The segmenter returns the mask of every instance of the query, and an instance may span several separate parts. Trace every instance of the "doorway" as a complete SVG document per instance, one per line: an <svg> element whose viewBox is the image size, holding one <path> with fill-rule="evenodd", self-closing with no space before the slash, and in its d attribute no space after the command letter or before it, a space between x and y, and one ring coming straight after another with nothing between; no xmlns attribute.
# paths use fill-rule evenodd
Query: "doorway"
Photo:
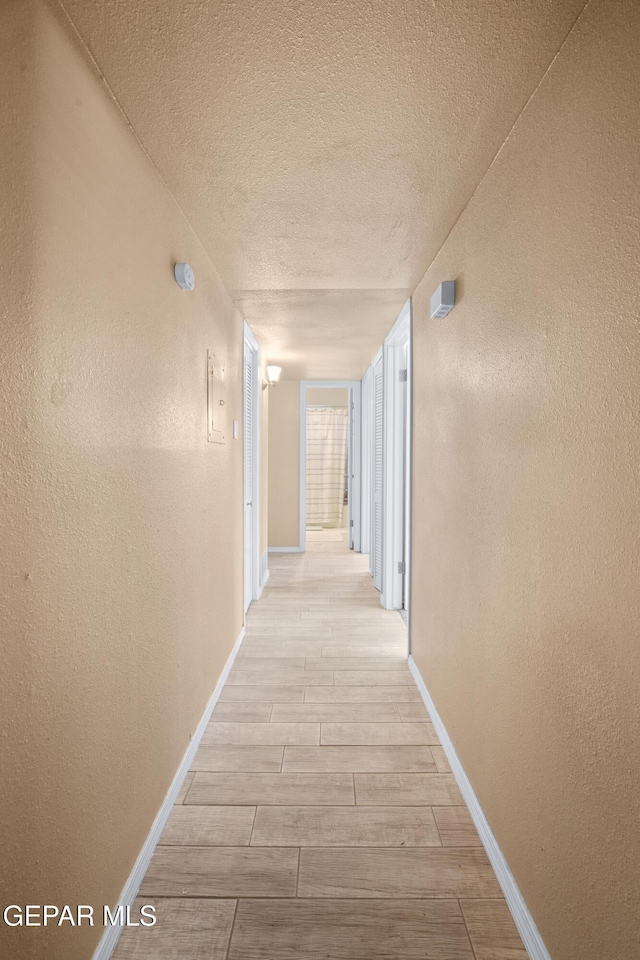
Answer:
<svg viewBox="0 0 640 960"><path fill-rule="evenodd" d="M251 602L259 597L259 408L260 400L259 377L259 346L246 321L244 327L243 384L243 500L244 538L244 612L246 613Z"/></svg>
<svg viewBox="0 0 640 960"><path fill-rule="evenodd" d="M330 391L336 395L323 403L321 395L312 397L312 393L317 394L330 393L327 388L319 388L308 393L306 411L306 539L323 542L347 542L349 490L348 476L349 424L348 409L350 392L345 388Z"/></svg>
<svg viewBox="0 0 640 960"><path fill-rule="evenodd" d="M409 299L387 337L382 348L383 399L382 542L382 605L388 610L400 610L408 620L410 606L411 558L410 540L411 532L411 326L411 302Z"/></svg>
<svg viewBox="0 0 640 960"><path fill-rule="evenodd" d="M382 605L387 609L398 609L408 623L410 603L411 463L411 300L403 309L383 345L382 356L383 455L382 488Z"/></svg>
<svg viewBox="0 0 640 960"><path fill-rule="evenodd" d="M369 572L381 597L382 606L387 609L398 609L407 624L410 608L411 464L412 407L411 398L411 302L408 301L362 380L362 500L363 504L362 549L369 554Z"/></svg>
<svg viewBox="0 0 640 960"><path fill-rule="evenodd" d="M360 383L353 381L302 381L301 386L300 419L301 424L300 445L300 546L303 551L308 544L333 544L344 543L346 549L360 550Z"/></svg>

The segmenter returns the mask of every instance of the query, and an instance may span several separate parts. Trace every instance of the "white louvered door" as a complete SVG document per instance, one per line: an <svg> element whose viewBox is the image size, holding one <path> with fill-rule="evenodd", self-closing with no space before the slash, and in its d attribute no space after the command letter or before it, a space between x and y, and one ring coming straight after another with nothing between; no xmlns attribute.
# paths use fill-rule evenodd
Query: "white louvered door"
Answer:
<svg viewBox="0 0 640 960"><path fill-rule="evenodd" d="M254 431L256 382L254 366L255 353L245 341L244 360L244 426L243 432L244 444L243 450L244 462L244 609L246 613L253 596L253 557L254 553L253 534L254 449L255 445Z"/></svg>
<svg viewBox="0 0 640 960"><path fill-rule="evenodd" d="M381 358L374 366L373 371L373 454L372 458L373 474L372 518L371 539L372 565L373 578L376 589L382 592L382 549L383 527L383 363Z"/></svg>

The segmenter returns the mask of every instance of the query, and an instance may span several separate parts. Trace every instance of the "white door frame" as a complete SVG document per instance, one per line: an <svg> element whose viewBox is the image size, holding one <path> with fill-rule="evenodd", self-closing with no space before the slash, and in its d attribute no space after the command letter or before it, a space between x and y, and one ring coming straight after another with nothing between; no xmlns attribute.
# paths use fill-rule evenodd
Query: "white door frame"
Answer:
<svg viewBox="0 0 640 960"><path fill-rule="evenodd" d="M377 365L383 363L383 350L381 346L374 358L368 371L370 375L369 400L370 435L369 458L369 519L370 535L369 572L375 583L375 460L375 380L374 371ZM383 458L382 481L384 486L384 460ZM380 584L382 585L382 564L381 562ZM384 511L384 496L381 505ZM383 422L384 420L384 398L383 400ZM384 395L384 376L383 378L383 397ZM381 541L384 534L382 530L381 535Z"/></svg>
<svg viewBox="0 0 640 960"><path fill-rule="evenodd" d="M359 552L361 545L361 390L361 381L349 380L302 380L300 384L300 509L299 517L300 529L300 551L304 552L306 540L306 393L308 388L348 388L350 392L350 402L354 404L350 411L350 423L353 417L354 428L353 433L354 443L350 444L349 457L350 476L349 481L349 535L353 543L353 549Z"/></svg>
<svg viewBox="0 0 640 960"><path fill-rule="evenodd" d="M259 345L248 324L243 321L244 340L243 361L249 353L253 367L253 376L254 390L252 444L250 455L252 463L252 556L244 558L243 574L245 586L247 582L247 564L249 564L250 582L250 590L245 589L244 604L245 614L251 602L260 598L260 523L260 407L261 403L259 374L260 360L260 350ZM244 469L245 457L244 445L246 441L244 433L246 394L245 362L243 363L243 525L246 515L244 499L245 495ZM246 541L243 537L243 552Z"/></svg>
<svg viewBox="0 0 640 960"><path fill-rule="evenodd" d="M413 499L413 423L414 409L413 386L413 322L412 299L409 303L409 335L407 353L407 408L406 441L405 506L406 511L405 520L405 559L406 567L404 588L407 617L408 649L411 653L411 605L412 583L411 575L412 567L412 521Z"/></svg>
<svg viewBox="0 0 640 960"><path fill-rule="evenodd" d="M384 396L383 455L383 517L382 604L385 609L401 609L403 604L403 577L409 577L409 550L405 551L405 528L406 468L405 423L407 394L410 398L410 384L407 371L407 385L400 382L400 371L405 368L410 371L411 300L408 300L383 345ZM406 564L404 574L400 566L401 562ZM411 437L409 421L407 440ZM410 512L410 504L406 503L406 509Z"/></svg>
<svg viewBox="0 0 640 960"><path fill-rule="evenodd" d="M372 367L369 367L362 380L361 395L361 553L370 554L371 532L371 495L372 473L372 441L373 419L373 378Z"/></svg>

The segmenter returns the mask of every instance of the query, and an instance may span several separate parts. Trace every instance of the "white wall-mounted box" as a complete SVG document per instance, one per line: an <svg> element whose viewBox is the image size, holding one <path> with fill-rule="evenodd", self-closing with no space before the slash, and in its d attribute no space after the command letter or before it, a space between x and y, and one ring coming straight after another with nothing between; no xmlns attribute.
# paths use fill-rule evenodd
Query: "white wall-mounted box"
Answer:
<svg viewBox="0 0 640 960"><path fill-rule="evenodd" d="M455 303L455 280L442 281L430 299L430 315L432 319L441 318L445 317L452 309Z"/></svg>

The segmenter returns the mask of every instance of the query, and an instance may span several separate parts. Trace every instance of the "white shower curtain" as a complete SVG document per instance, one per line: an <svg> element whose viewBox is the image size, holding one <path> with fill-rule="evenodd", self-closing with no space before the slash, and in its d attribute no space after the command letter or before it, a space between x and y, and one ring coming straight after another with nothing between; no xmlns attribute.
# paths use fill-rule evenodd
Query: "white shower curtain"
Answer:
<svg viewBox="0 0 640 960"><path fill-rule="evenodd" d="M347 467L348 409L343 407L307 407L306 432L306 527L337 527L341 525L344 503L345 480Z"/></svg>

